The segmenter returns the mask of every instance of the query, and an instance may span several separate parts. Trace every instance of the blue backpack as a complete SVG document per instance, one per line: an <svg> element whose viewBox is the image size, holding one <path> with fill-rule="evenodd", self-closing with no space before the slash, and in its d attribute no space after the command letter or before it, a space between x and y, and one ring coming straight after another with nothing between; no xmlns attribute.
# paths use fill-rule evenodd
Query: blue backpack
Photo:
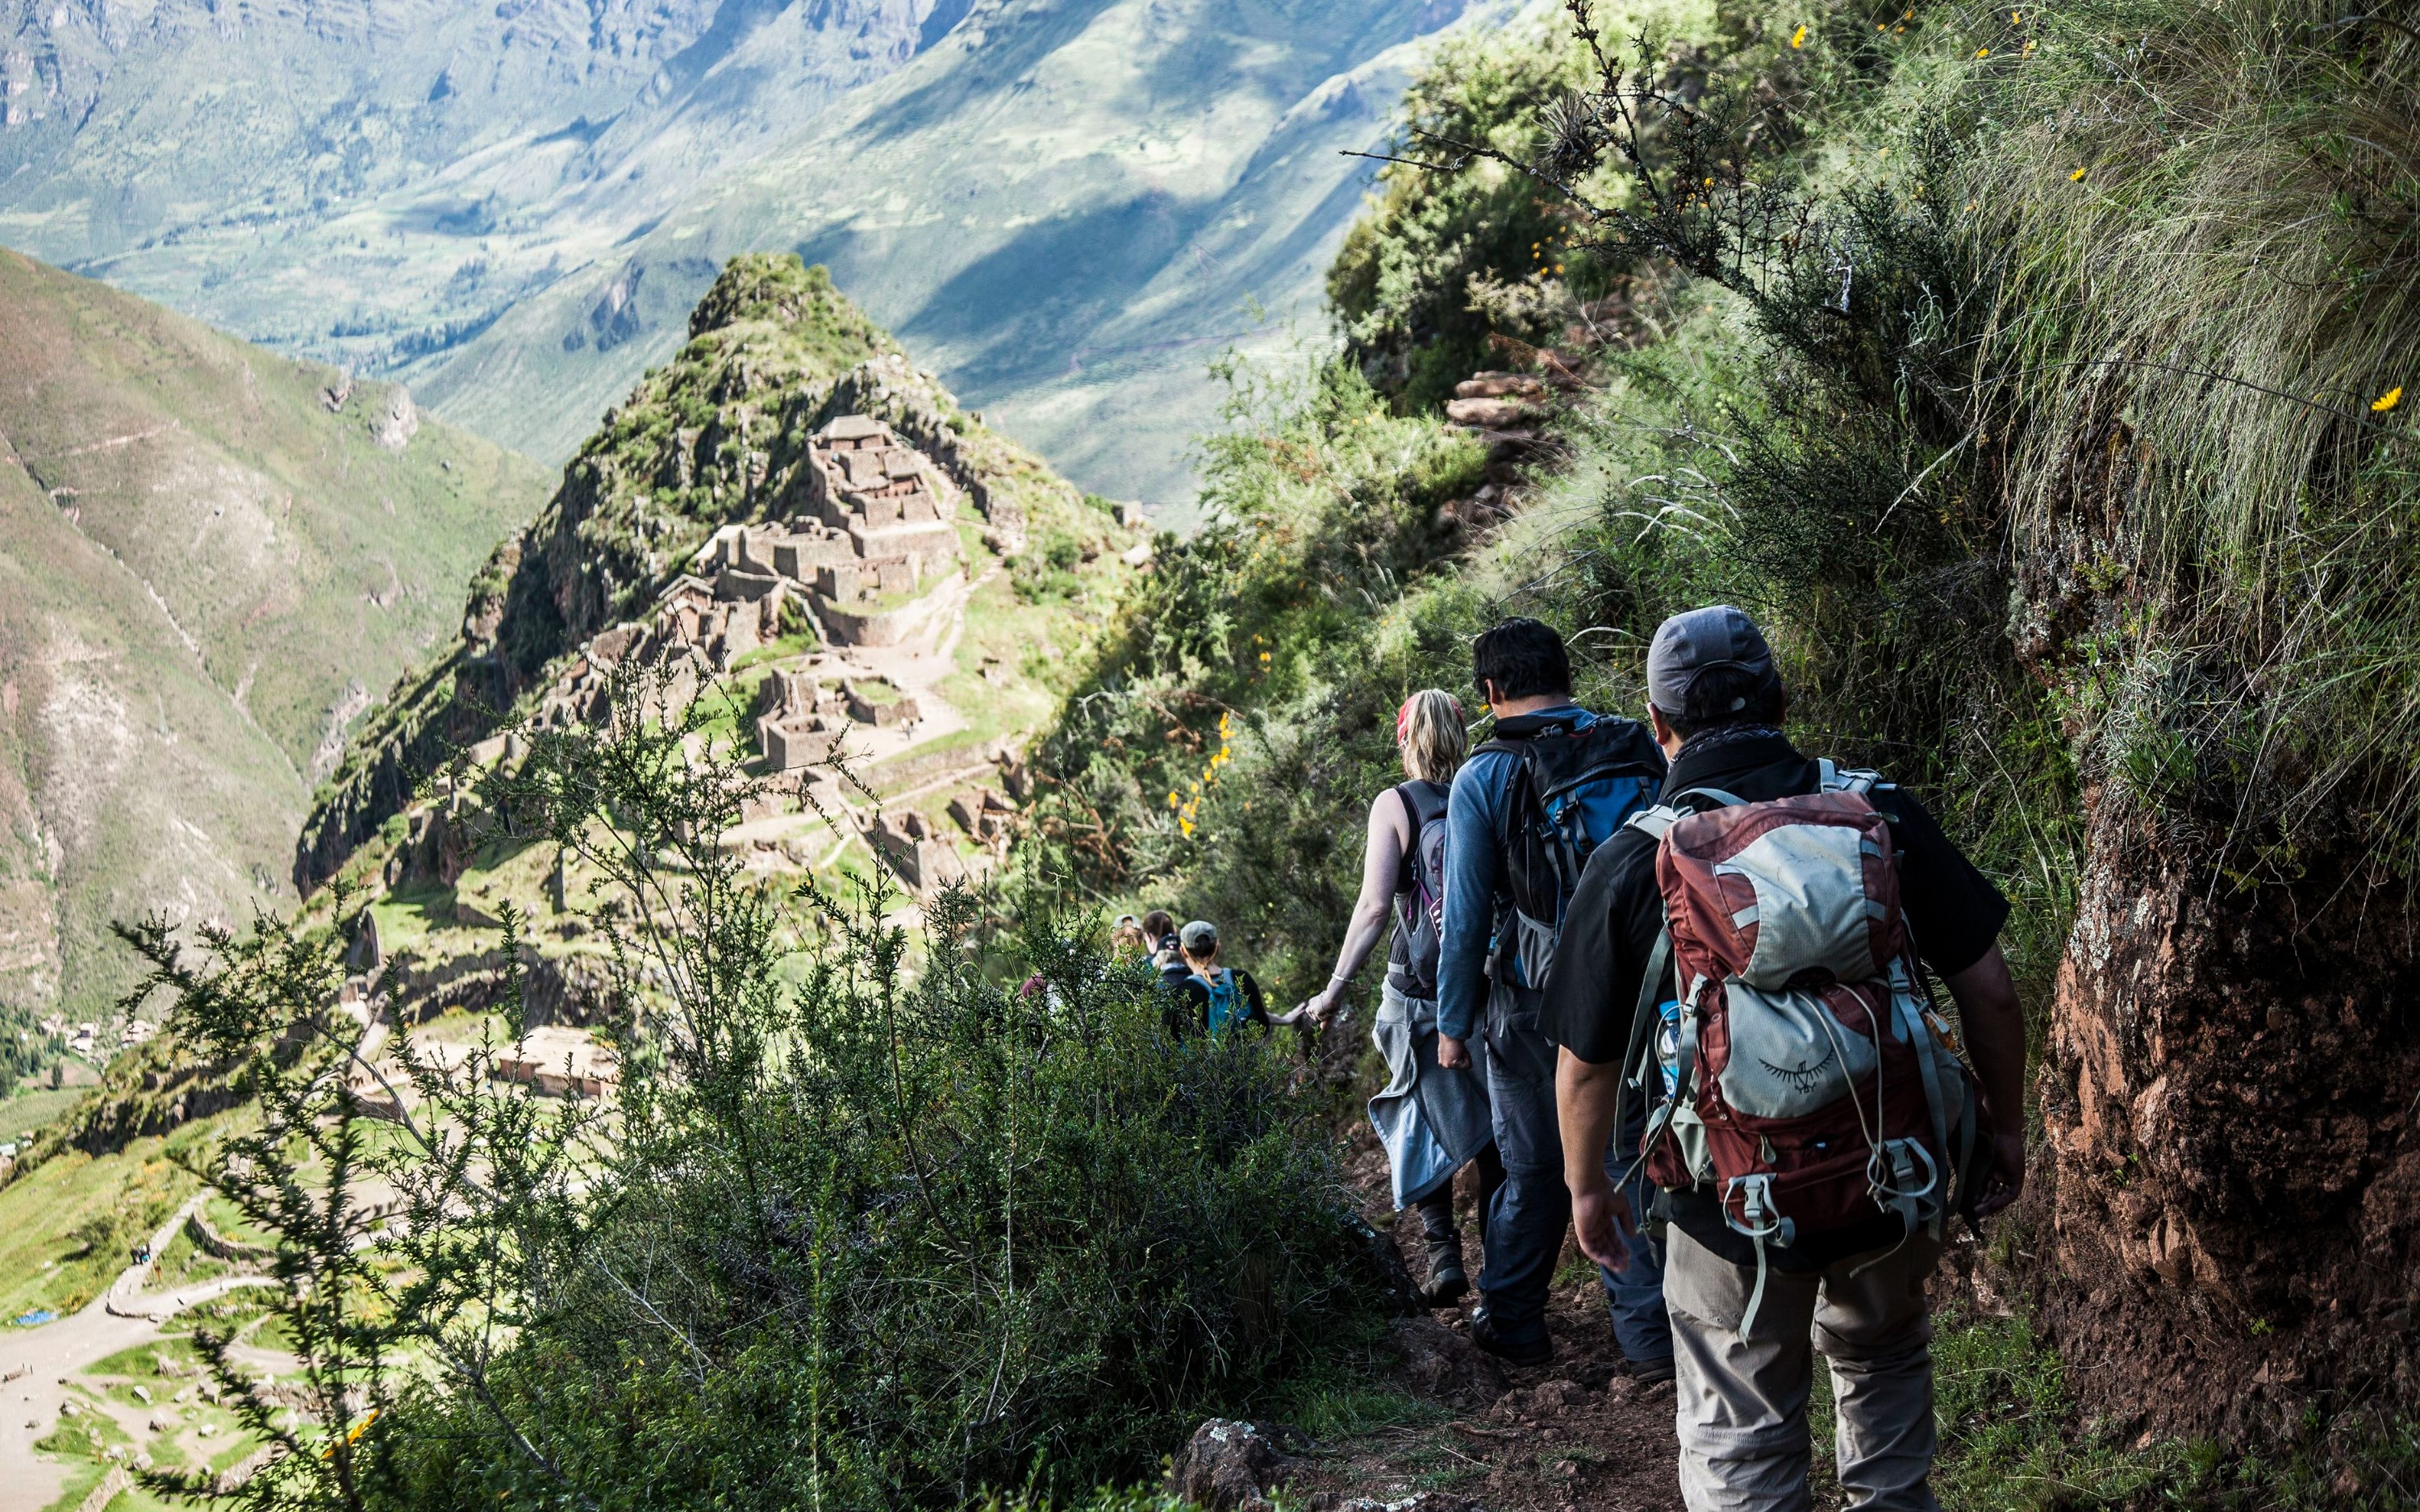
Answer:
<svg viewBox="0 0 2420 1512"><path fill-rule="evenodd" d="M1511 914L1497 933L1497 980L1536 991L1545 987L1566 911L1590 855L1635 813L1654 802L1667 770L1663 753L1641 724L1626 718L1600 717L1583 727L1572 717L1527 716L1499 720L1493 738L1478 748L1512 754L1520 761L1507 795L1500 873L1512 903Z"/></svg>
<svg viewBox="0 0 2420 1512"><path fill-rule="evenodd" d="M1202 984L1208 994L1206 1023L1208 1036L1214 1041L1221 1039L1233 1025L1249 1016L1249 1003L1233 969L1214 966L1209 973L1192 972L1189 980Z"/></svg>

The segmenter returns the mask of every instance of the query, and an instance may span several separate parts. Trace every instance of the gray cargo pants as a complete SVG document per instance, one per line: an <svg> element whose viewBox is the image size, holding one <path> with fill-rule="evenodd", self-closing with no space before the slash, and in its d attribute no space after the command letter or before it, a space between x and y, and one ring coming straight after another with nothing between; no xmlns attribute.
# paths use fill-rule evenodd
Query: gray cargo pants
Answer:
<svg viewBox="0 0 2420 1512"><path fill-rule="evenodd" d="M1676 1352L1681 1485L1690 1512L1804 1512L1810 1507L1807 1409L1815 1351L1828 1362L1837 1407L1836 1453L1848 1512L1939 1512L1927 1480L1936 1446L1926 1283L1942 1247L1920 1232L1859 1276L1850 1273L1883 1251L1848 1257L1819 1273L1770 1273L1750 1336L1743 1343L1736 1332L1755 1283L1756 1269L1726 1261L1676 1227L1670 1230L1664 1283Z"/></svg>

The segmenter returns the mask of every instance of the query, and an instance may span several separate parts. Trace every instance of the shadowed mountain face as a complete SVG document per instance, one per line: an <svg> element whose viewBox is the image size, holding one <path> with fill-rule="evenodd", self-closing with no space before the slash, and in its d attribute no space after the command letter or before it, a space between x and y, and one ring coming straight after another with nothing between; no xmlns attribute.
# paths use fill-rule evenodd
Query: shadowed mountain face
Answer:
<svg viewBox="0 0 2420 1512"><path fill-rule="evenodd" d="M0 238L285 349L408 380L441 412L540 457L566 457L613 398L681 344L684 316L730 255L799 251L938 366L957 390L1095 489L1169 500L1185 492L1184 440L1214 417L1206 363L1228 341L1273 342L1289 317L1315 327L1318 272L1359 199L1369 163L1338 153L1376 140L1420 39L1465 17L1465 0L623 0L462 8L416 0L369 8L311 1L275 10L165 0L145 10L43 0L1 1L0 150Z"/></svg>
<svg viewBox="0 0 2420 1512"><path fill-rule="evenodd" d="M0 1005L105 1011L133 963L111 939L108 925L163 908L187 918L241 919L251 904L283 894L292 837L316 784L334 770L348 728L397 676L456 627L460 586L496 537L528 517L544 498L547 478L525 459L420 416L407 393L256 350L104 286L0 251Z"/></svg>

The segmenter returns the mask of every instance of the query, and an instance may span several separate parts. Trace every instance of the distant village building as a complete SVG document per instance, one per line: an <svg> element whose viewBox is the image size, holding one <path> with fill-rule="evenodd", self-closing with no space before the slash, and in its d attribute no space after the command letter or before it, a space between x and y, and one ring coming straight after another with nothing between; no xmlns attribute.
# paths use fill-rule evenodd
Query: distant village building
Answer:
<svg viewBox="0 0 2420 1512"><path fill-rule="evenodd" d="M530 1029L523 1042L499 1051L491 1072L496 1078L524 1084L546 1095L599 1098L618 1083L618 1060L612 1048L597 1041L587 1029L562 1026L548 1026Z"/></svg>

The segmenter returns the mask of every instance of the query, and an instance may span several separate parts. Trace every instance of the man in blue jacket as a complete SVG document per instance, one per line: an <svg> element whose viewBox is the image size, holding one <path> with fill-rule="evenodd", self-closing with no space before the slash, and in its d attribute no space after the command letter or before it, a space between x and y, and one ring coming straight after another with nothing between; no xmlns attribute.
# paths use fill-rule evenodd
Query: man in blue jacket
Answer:
<svg viewBox="0 0 2420 1512"><path fill-rule="evenodd" d="M1493 737L1464 764L1452 782L1447 818L1444 913L1438 975L1439 1064L1450 1068L1481 1059L1505 1176L1486 1216L1480 1306L1470 1333L1477 1345L1516 1364L1542 1364L1552 1356L1544 1308L1571 1212L1555 1099L1556 1050L1537 1026L1546 965L1575 876L1544 903L1529 901L1547 917L1533 920L1516 906L1510 826L1544 820L1535 782L1525 775L1525 742L1571 740L1596 775L1574 785L1572 807L1553 816L1578 839L1575 866L1633 810L1650 802L1664 775L1662 754L1635 720L1603 718L1572 702L1569 654L1558 634L1537 620L1513 617L1487 630L1473 643L1474 680L1496 719ZM1661 1252L1642 1242L1623 1272L1602 1271L1618 1343L1634 1376L1649 1381L1671 1377L1672 1343L1662 1303ZM1606 1168L1617 1176L1629 1163L1625 1141L1615 1140L1606 1152Z"/></svg>

